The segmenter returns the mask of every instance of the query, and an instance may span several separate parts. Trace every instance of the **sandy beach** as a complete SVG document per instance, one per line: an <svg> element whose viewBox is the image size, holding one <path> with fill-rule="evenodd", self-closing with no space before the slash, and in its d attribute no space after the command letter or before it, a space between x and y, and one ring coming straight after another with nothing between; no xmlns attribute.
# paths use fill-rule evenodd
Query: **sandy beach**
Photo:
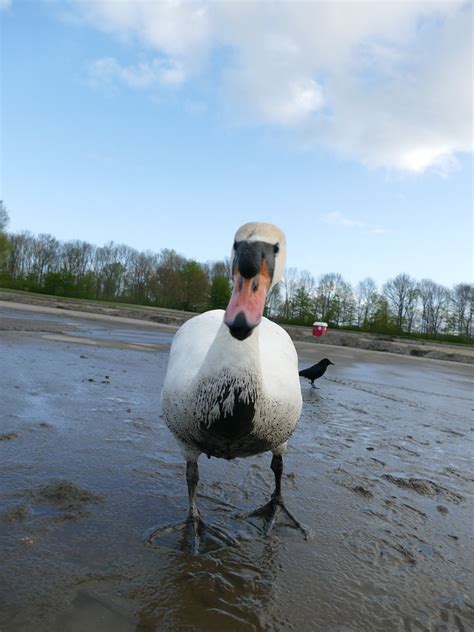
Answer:
<svg viewBox="0 0 474 632"><path fill-rule="evenodd" d="M171 341L177 326L0 301L1 414L0 421L0 547L0 631L214 631L462 631L474 629L473 467L473 430L472 365L357 348L296 341L301 368L328 356L334 363L314 389L302 379L303 413L285 458L283 490L289 508L312 533L309 540L282 522L268 539L262 536L260 522L234 519L233 512L258 507L271 495L273 481L269 454L233 462L201 458L200 509L205 519L231 532L239 544L223 548L209 538L201 555L192 557L178 534L151 548L143 543L150 528L184 518L187 508L184 462L160 414L160 395Z"/></svg>

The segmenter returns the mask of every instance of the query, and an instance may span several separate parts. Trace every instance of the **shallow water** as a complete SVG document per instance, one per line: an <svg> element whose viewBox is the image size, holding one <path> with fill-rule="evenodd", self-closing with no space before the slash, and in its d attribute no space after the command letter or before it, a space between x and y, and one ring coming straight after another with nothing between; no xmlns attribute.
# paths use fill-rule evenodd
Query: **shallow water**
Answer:
<svg viewBox="0 0 474 632"><path fill-rule="evenodd" d="M262 537L260 522L237 520L230 515L238 509L253 509L268 500L273 486L269 455L229 462L201 457L199 506L206 520L227 530L240 542L237 547L224 547L209 538L201 555L192 557L181 534L172 535L150 548L143 541L150 528L185 518L187 505L184 463L160 415L159 396L172 335L157 328L99 322L62 315L41 318L48 332L0 331L2 373L0 433L0 547L0 631L10 631L233 630L438 631L474 629L472 513L472 370L464 365L318 345L298 345L302 367L329 356L335 363L313 389L302 380L304 411L286 456L283 488L288 507L312 532L307 542L299 532L281 523L269 538ZM15 317L33 322L36 315L18 310ZM50 334L57 326L64 336ZM0 314L12 318L13 310Z"/></svg>

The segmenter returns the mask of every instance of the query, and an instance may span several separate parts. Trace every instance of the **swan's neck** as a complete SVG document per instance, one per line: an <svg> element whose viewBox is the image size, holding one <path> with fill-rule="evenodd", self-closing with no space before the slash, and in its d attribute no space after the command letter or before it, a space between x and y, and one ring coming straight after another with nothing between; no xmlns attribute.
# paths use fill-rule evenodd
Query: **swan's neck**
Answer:
<svg viewBox="0 0 474 632"><path fill-rule="evenodd" d="M259 327L256 327L252 333L247 339L240 341L232 337L227 326L223 322L218 330L215 338L209 349L199 373L203 378L206 374L213 375L218 375L224 372L236 375L245 374L260 374L260 366Z"/></svg>

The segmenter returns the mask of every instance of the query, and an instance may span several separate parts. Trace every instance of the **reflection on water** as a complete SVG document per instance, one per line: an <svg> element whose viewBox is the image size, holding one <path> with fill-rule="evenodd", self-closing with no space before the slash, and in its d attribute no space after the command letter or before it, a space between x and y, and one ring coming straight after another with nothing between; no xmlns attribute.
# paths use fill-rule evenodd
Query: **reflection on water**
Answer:
<svg viewBox="0 0 474 632"><path fill-rule="evenodd" d="M235 550L230 548L217 554L209 554L193 557L184 552L169 559L169 570L158 586L149 586L145 592L140 586L134 595L141 605L139 613L139 625L144 629L177 630L250 630L271 629L267 626L274 623L268 615L273 600L274 584L277 572L278 544L270 540L257 546L250 541Z"/></svg>

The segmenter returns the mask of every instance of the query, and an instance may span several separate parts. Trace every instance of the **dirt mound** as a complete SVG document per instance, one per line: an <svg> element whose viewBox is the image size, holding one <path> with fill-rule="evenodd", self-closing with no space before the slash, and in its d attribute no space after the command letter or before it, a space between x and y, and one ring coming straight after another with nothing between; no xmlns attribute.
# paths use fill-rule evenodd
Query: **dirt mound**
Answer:
<svg viewBox="0 0 474 632"><path fill-rule="evenodd" d="M428 479L412 478L413 477L407 478L399 477L388 474L383 474L382 478L386 479L399 487L412 490L419 494L434 497L441 495L453 502L458 503L463 500L463 496L447 489Z"/></svg>
<svg viewBox="0 0 474 632"><path fill-rule="evenodd" d="M83 515L85 506L90 503L95 503L100 501L101 497L68 481L53 481L29 493L30 497L37 502L50 504L61 511L75 517Z"/></svg>

